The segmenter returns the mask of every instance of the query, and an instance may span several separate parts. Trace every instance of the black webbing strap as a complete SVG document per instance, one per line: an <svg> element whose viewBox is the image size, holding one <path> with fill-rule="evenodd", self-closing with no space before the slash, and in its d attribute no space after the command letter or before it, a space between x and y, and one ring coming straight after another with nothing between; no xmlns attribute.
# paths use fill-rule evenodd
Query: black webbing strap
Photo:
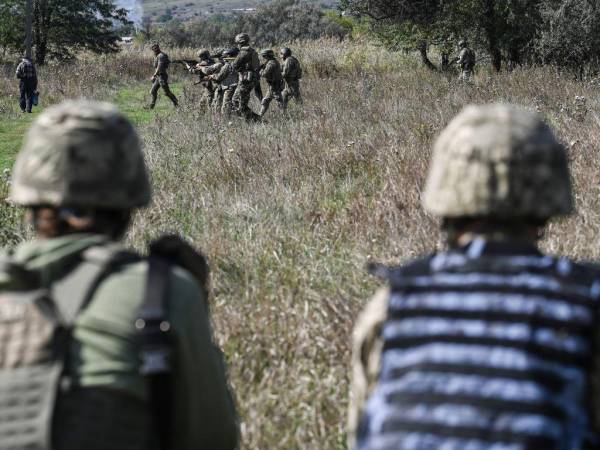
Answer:
<svg viewBox="0 0 600 450"><path fill-rule="evenodd" d="M140 353L141 361L140 372L148 382L150 397L150 402L154 423L153 429L157 432L159 439L159 449L164 450L169 449L171 441L172 427L172 401L170 325L168 321L168 300L170 263L165 259L151 255L148 260L149 266L145 297L144 303L140 311L140 316L135 325L140 333Z"/></svg>

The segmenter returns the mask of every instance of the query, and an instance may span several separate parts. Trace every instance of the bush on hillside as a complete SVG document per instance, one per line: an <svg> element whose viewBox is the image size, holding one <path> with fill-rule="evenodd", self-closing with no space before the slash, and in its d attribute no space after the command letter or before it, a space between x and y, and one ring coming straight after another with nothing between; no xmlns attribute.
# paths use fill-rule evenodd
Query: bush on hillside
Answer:
<svg viewBox="0 0 600 450"><path fill-rule="evenodd" d="M272 46L284 42L331 37L341 39L348 35L349 29L336 21L333 15L329 14L320 6L301 0L277 0L261 5L255 11L234 16L225 16L219 15L192 21L185 24L173 19L156 31L153 37L170 46L215 47L233 45L233 40L236 34L243 32L250 34L254 46Z"/></svg>

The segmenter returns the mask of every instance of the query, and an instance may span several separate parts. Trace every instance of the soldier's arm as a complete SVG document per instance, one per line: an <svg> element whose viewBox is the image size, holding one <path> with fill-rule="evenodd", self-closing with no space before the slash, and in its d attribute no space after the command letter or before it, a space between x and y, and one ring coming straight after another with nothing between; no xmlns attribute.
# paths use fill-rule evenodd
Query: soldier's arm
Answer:
<svg viewBox="0 0 600 450"><path fill-rule="evenodd" d="M23 63L21 63L17 66L16 73L16 77L20 79L24 78L23 77Z"/></svg>
<svg viewBox="0 0 600 450"><path fill-rule="evenodd" d="M260 76L264 77L268 82L273 76L276 66L270 62L268 62L260 72Z"/></svg>
<svg viewBox="0 0 600 450"><path fill-rule="evenodd" d="M221 68L219 72L212 75L209 77L213 80L220 83L221 82L229 75L230 67L231 66L226 65Z"/></svg>
<svg viewBox="0 0 600 450"><path fill-rule="evenodd" d="M229 389L223 356L219 349L215 346L204 293L186 271L177 268L171 281L173 300L171 310L171 317L176 345L175 351L176 359L174 374L175 399L173 424L177 424L174 434L175 441L173 447L179 449L234 450L238 442L238 423L234 403Z"/></svg>
<svg viewBox="0 0 600 450"><path fill-rule="evenodd" d="M357 429L368 399L377 381L380 369L381 352L383 347L383 341L380 336L382 326L387 316L389 293L389 288L382 288L374 296L360 315L354 327L352 347L352 365L348 419L348 447L354 449Z"/></svg>
<svg viewBox="0 0 600 450"><path fill-rule="evenodd" d="M159 75L160 73L164 72L165 64L165 58L162 54L158 56L157 66L153 76L155 77Z"/></svg>

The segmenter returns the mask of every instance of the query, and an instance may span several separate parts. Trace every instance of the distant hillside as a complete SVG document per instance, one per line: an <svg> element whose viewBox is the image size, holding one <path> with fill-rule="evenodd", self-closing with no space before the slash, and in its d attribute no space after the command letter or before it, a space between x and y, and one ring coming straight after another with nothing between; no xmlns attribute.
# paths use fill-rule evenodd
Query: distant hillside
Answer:
<svg viewBox="0 0 600 450"><path fill-rule="evenodd" d="M258 5L267 0L144 0L122 0L121 3L126 4L130 4L135 1L141 6L142 15L151 17L155 21L162 21L171 17L185 21L200 17L215 15L241 14L253 10ZM329 8L333 7L338 3L337 0L306 0L315 3L322 4L324 8Z"/></svg>

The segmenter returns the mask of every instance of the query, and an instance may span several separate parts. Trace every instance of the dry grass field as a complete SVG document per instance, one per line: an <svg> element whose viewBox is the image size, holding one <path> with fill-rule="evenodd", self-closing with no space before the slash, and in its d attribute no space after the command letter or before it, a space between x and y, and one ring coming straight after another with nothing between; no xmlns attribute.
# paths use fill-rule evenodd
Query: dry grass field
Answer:
<svg viewBox="0 0 600 450"><path fill-rule="evenodd" d="M138 214L127 241L139 249L162 232L175 231L184 235L207 254L213 270L212 308L217 338L225 351L242 418L244 449L344 449L350 339L354 318L379 283L365 272L367 262L397 263L441 247L436 220L422 213L419 202L433 139L453 116L468 103L513 102L541 112L568 147L576 192L577 214L550 227L544 245L547 250L584 258L600 258L599 86L596 81L578 82L549 68L528 68L497 76L480 67L473 85L458 84L454 76L427 72L413 57L384 51L371 45L321 41L292 46L305 64L304 109L292 105L289 118L280 117L275 103L264 124L247 124L238 120L226 121L199 110L194 102L198 92L186 75L174 75L176 91L183 99L181 109L173 111L162 96L158 112L142 111L150 68L149 52L83 60L79 63L42 69L42 99L49 104L68 97L84 96L117 102L139 126L153 180L155 197L152 206ZM17 108L12 68L7 68L0 80L0 155L0 168L8 167L26 125ZM25 236L14 208L0 205L1 239L8 244ZM171 57L191 55L193 51L176 50ZM0 198L7 189L0 185Z"/></svg>

